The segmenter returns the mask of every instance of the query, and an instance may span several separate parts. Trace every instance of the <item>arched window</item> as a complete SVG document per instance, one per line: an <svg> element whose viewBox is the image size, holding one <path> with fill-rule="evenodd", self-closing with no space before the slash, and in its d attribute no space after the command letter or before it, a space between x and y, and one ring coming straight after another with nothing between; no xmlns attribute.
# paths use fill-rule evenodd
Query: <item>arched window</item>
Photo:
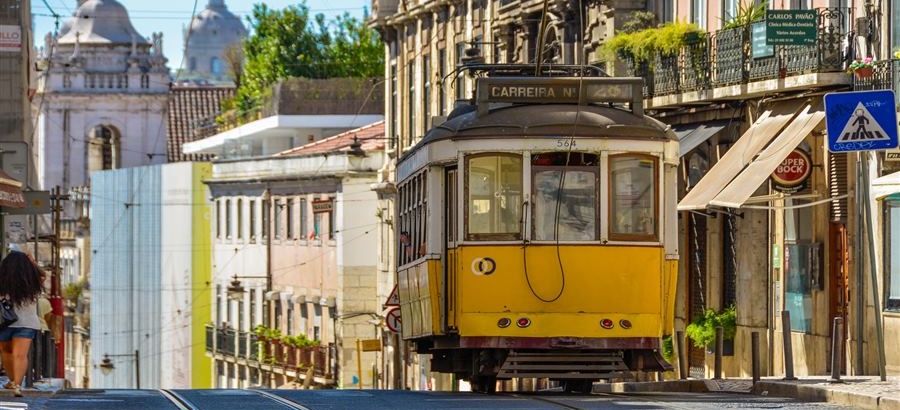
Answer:
<svg viewBox="0 0 900 410"><path fill-rule="evenodd" d="M189 59L188 66L188 71L195 71L197 67L196 66L196 57L192 57Z"/></svg>
<svg viewBox="0 0 900 410"><path fill-rule="evenodd" d="M222 74L224 70L223 71L223 66L222 62L219 58L215 57L214 56L211 60L211 73L217 75Z"/></svg>
<svg viewBox="0 0 900 410"><path fill-rule="evenodd" d="M88 173L100 170L116 169L120 167L119 148L118 144L119 134L115 128L105 125L99 125L90 130L88 141Z"/></svg>

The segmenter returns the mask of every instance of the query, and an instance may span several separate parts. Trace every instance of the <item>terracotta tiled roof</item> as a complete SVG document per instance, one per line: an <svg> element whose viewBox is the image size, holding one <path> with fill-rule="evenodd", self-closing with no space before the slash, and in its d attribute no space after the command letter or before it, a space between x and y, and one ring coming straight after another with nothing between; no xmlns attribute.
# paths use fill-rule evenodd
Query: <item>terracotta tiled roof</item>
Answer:
<svg viewBox="0 0 900 410"><path fill-rule="evenodd" d="M168 105L168 162L199 161L206 161L212 157L208 154L182 154L182 144L205 138L215 133L215 117L220 114L222 101L234 95L234 87L187 85L177 85L170 88L171 95ZM205 129L212 133L204 133Z"/></svg>
<svg viewBox="0 0 900 410"><path fill-rule="evenodd" d="M384 150L385 144L385 124L383 120L371 124L298 147L278 153L276 156L286 156L319 154L325 152L346 151L350 151L350 146L354 141L354 136L361 144L361 150L366 151Z"/></svg>

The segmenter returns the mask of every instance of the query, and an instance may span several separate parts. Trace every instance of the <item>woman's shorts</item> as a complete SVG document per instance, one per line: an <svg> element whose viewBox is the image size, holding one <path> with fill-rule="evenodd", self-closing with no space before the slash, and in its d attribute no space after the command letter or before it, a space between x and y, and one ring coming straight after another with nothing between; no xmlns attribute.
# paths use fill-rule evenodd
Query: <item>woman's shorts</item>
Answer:
<svg viewBox="0 0 900 410"><path fill-rule="evenodd" d="M37 334L37 330L29 328L15 327L9 327L0 331L0 342L9 342L13 338L17 338L34 339Z"/></svg>

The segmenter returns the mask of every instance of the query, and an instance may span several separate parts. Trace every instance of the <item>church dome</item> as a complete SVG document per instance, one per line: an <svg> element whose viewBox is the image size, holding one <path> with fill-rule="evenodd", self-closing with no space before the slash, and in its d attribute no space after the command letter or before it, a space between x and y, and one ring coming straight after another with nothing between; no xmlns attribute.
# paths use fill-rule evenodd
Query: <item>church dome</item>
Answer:
<svg viewBox="0 0 900 410"><path fill-rule="evenodd" d="M181 75L183 79L188 81L207 82L215 84L231 82L225 62L227 61L227 50L235 44L239 44L242 38L247 35L247 31L239 18L229 11L223 0L210 0L206 8L197 14L192 21L190 27L185 33L186 41L185 55L186 59L185 70Z"/></svg>
<svg viewBox="0 0 900 410"><path fill-rule="evenodd" d="M188 37L187 52L190 56L192 46L207 47L217 47L223 49L239 41L247 32L240 19L228 10L223 0L210 0L207 8L198 13L191 22L190 31L190 36Z"/></svg>
<svg viewBox="0 0 900 410"><path fill-rule="evenodd" d="M140 44L149 44L147 40L136 31L131 22L125 7L114 0L86 0L78 8L73 17L69 19L64 27L65 33L61 33L59 44L75 44L77 35L78 41L82 44L122 44L131 45L133 40Z"/></svg>

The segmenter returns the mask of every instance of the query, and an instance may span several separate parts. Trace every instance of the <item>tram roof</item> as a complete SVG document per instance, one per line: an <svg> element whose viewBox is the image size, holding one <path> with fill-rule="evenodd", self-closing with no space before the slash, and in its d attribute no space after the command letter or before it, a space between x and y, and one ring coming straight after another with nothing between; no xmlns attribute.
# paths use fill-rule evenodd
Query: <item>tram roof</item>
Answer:
<svg viewBox="0 0 900 410"><path fill-rule="evenodd" d="M433 128L417 145L424 145L441 139L497 138L579 137L642 139L678 139L674 132L667 132L668 126L647 116L636 115L629 111L609 106L566 104L528 104L524 105L511 105L493 108L488 114L479 116L471 105L471 111L460 114Z"/></svg>

